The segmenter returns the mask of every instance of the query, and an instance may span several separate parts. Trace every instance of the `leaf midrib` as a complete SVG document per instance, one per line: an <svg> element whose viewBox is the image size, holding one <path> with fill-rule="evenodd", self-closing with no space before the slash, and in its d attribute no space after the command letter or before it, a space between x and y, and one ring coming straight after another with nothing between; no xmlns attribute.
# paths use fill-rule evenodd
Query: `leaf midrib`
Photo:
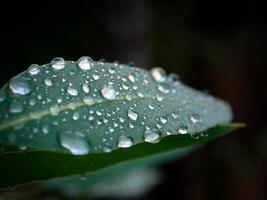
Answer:
<svg viewBox="0 0 267 200"><path fill-rule="evenodd" d="M0 125L0 132L7 129L26 122L31 121L38 119L39 120L44 117L47 116L53 116L49 109L58 105L53 105L48 108L48 110L41 111L30 113L28 114L12 120L3 121ZM66 110L74 110L80 107L87 106L89 107L92 106L104 103L110 102L128 100L126 99L130 97L119 97L121 98L116 98L112 100L100 99L94 99L94 103L90 105L87 104L81 101L75 103L73 102L60 106L57 111L58 113L57 115L62 112ZM154 99L157 97L155 96L146 96L142 97L136 96L132 96L129 98L134 99ZM38 116L38 118L34 117L32 116Z"/></svg>

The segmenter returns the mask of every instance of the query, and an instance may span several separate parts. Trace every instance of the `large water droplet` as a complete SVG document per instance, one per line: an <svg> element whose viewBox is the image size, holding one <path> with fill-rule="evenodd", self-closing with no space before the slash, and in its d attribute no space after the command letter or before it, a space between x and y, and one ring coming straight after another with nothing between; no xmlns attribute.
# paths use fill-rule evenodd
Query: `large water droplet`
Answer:
<svg viewBox="0 0 267 200"><path fill-rule="evenodd" d="M77 60L79 68L82 70L89 70L93 67L92 66L93 59L87 56L82 56L84 57L79 58L78 62Z"/></svg>
<svg viewBox="0 0 267 200"><path fill-rule="evenodd" d="M114 86L108 85L104 85L102 89L101 90L101 94L102 94L104 98L111 100L115 99L116 95L116 92L114 88L112 87Z"/></svg>
<svg viewBox="0 0 267 200"><path fill-rule="evenodd" d="M75 120L78 120L80 116L79 112L74 112L72 117L74 121Z"/></svg>
<svg viewBox="0 0 267 200"><path fill-rule="evenodd" d="M85 155L89 153L90 151L90 147L87 141L79 134L79 135L70 131L64 131L66 132L61 132L59 136L60 142L60 143L63 147L67 149L74 155Z"/></svg>
<svg viewBox="0 0 267 200"><path fill-rule="evenodd" d="M23 107L21 103L14 101L10 104L9 108L9 112L12 113L21 113L23 111Z"/></svg>
<svg viewBox="0 0 267 200"><path fill-rule="evenodd" d="M157 133L151 130L147 130L146 132L145 130L144 136L144 140L147 142L152 143L156 143L160 141L160 135Z"/></svg>
<svg viewBox="0 0 267 200"><path fill-rule="evenodd" d="M53 59L50 63L52 67L53 68L57 70L60 70L64 68L65 67L65 63L64 59L60 57L57 57Z"/></svg>
<svg viewBox="0 0 267 200"><path fill-rule="evenodd" d="M96 73L92 75L93 79L95 80L99 80L100 77L98 73L97 75Z"/></svg>
<svg viewBox="0 0 267 200"><path fill-rule="evenodd" d="M136 121L138 118L138 113L134 111L130 108L128 111L128 117L133 120Z"/></svg>
<svg viewBox="0 0 267 200"><path fill-rule="evenodd" d="M56 105L51 107L50 106L49 110L52 116L54 116L58 115L60 110L59 106Z"/></svg>
<svg viewBox="0 0 267 200"><path fill-rule="evenodd" d="M29 74L34 76L35 75L39 74L40 72L40 70L39 65L35 64L33 64L29 66L28 70Z"/></svg>
<svg viewBox="0 0 267 200"><path fill-rule="evenodd" d="M152 68L151 71L151 75L155 81L159 82L163 82L166 78L166 74L165 70L161 69L163 68L155 67L157 68Z"/></svg>
<svg viewBox="0 0 267 200"><path fill-rule="evenodd" d="M72 96L78 96L79 94L78 90L72 87L68 87L67 90L68 94L70 94Z"/></svg>
<svg viewBox="0 0 267 200"><path fill-rule="evenodd" d="M20 79L16 78L14 79L12 79L9 83L9 87L11 91L15 94L24 95L29 94L31 91L31 89L27 82L24 81Z"/></svg>
<svg viewBox="0 0 267 200"><path fill-rule="evenodd" d="M132 146L133 145L133 141L130 137L124 136L120 136L118 140L118 147L121 148L128 148Z"/></svg>

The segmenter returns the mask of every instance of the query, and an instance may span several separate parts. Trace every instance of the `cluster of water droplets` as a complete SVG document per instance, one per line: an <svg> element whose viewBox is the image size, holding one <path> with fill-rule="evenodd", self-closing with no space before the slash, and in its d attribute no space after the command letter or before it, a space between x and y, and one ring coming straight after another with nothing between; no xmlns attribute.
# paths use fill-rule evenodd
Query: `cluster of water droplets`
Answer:
<svg viewBox="0 0 267 200"><path fill-rule="evenodd" d="M60 145L74 155L81 155L100 151L108 153L117 148L128 148L139 142L157 143L166 135L180 134L182 135L190 133L192 127L203 128L201 113L193 112L185 106L191 102L179 100L179 104L185 104L184 112L175 107L177 100L173 97L181 92L179 77L175 74L168 75L161 67L152 68L149 74L147 71L117 63L106 63L101 60L96 62L89 57L83 56L75 62L67 61L59 57L53 59L49 64L40 66L36 64L31 65L25 73L12 79L8 85L8 93L0 91L0 103L5 102L9 92L13 99L9 104L8 113L12 116L22 116L26 123L36 123L36 127L23 125L25 123L16 124L16 131L25 128L26 132L32 132L28 136L31 140L40 133L44 135L57 134ZM42 120L52 116L50 121L43 125ZM17 136L12 133L12 142ZM183 112L187 113L185 117L179 115ZM9 115L1 115L8 119ZM142 137L138 136L141 132ZM205 109L202 114L206 113Z"/></svg>

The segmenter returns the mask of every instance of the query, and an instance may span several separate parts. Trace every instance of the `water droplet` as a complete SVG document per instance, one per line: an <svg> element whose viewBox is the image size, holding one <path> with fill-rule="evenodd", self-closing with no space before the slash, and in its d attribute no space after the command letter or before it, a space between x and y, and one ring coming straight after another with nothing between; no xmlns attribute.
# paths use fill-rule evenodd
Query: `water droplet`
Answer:
<svg viewBox="0 0 267 200"><path fill-rule="evenodd" d="M186 126L180 126L182 127L178 128L178 130L177 130L179 134L187 134L188 130L188 127Z"/></svg>
<svg viewBox="0 0 267 200"><path fill-rule="evenodd" d="M79 134L74 133L70 131L64 131L66 132L61 132L59 136L60 143L63 147L67 149L74 155L85 155L89 153L90 151L90 147L86 140Z"/></svg>
<svg viewBox="0 0 267 200"><path fill-rule="evenodd" d="M79 58L78 62L77 60L78 64L78 65L80 69L85 71L86 70L90 70L92 68L93 60L93 59L87 56L82 56L84 57Z"/></svg>
<svg viewBox="0 0 267 200"><path fill-rule="evenodd" d="M199 122L200 120L200 115L195 113L193 113L189 118L192 123L194 124Z"/></svg>
<svg viewBox="0 0 267 200"><path fill-rule="evenodd" d="M128 78L133 84L135 81L135 76L133 74L129 74L128 77Z"/></svg>
<svg viewBox="0 0 267 200"><path fill-rule="evenodd" d="M6 98L6 96L2 90L0 93L0 102L3 102Z"/></svg>
<svg viewBox="0 0 267 200"><path fill-rule="evenodd" d="M24 95L29 94L31 91L31 89L27 82L24 81L20 79L16 78L14 79L12 79L9 83L9 87L11 91L15 94Z"/></svg>
<svg viewBox="0 0 267 200"><path fill-rule="evenodd" d="M162 83L158 85L158 89L161 93L166 94L170 93L170 86L169 85L165 83Z"/></svg>
<svg viewBox="0 0 267 200"><path fill-rule="evenodd" d="M65 67L65 63L64 59L60 57L57 57L53 59L50 63L53 69L54 68L56 70L60 70L64 68Z"/></svg>
<svg viewBox="0 0 267 200"><path fill-rule="evenodd" d="M163 101L163 97L158 95L157 94L156 98L158 102L159 102Z"/></svg>
<svg viewBox="0 0 267 200"><path fill-rule="evenodd" d="M116 69L114 67L110 67L109 70L110 75L111 74L115 74L116 73Z"/></svg>
<svg viewBox="0 0 267 200"><path fill-rule="evenodd" d="M128 117L133 120L136 121L138 118L138 113L134 111L130 108L128 111Z"/></svg>
<svg viewBox="0 0 267 200"><path fill-rule="evenodd" d="M89 93L90 92L90 88L88 84L84 83L82 86L82 88L85 93Z"/></svg>
<svg viewBox="0 0 267 200"><path fill-rule="evenodd" d="M99 80L100 77L99 74L93 74L92 76L94 80Z"/></svg>
<svg viewBox="0 0 267 200"><path fill-rule="evenodd" d="M156 143L160 141L160 135L157 133L151 130L147 130L146 132L145 130L144 136L144 140L147 142L152 143Z"/></svg>
<svg viewBox="0 0 267 200"><path fill-rule="evenodd" d="M59 106L56 105L51 107L50 106L49 110L52 116L54 116L58 115L60 110Z"/></svg>
<svg viewBox="0 0 267 200"><path fill-rule="evenodd" d="M101 88L101 93L103 96L105 98L110 100L115 99L116 95L116 92L114 88L112 87L114 86L108 85L104 85L102 89Z"/></svg>
<svg viewBox="0 0 267 200"><path fill-rule="evenodd" d="M130 137L124 136L120 136L118 140L118 147L121 148L128 148L132 146L133 145L133 141Z"/></svg>
<svg viewBox="0 0 267 200"><path fill-rule="evenodd" d="M148 104L149 109L153 110L155 108L153 106L149 104L149 106Z"/></svg>
<svg viewBox="0 0 267 200"><path fill-rule="evenodd" d="M72 117L74 121L75 120L78 120L80 116L79 112L74 112Z"/></svg>
<svg viewBox="0 0 267 200"><path fill-rule="evenodd" d="M93 105L94 103L94 102L93 98L89 96L86 96L83 98L83 102L87 105Z"/></svg>
<svg viewBox="0 0 267 200"><path fill-rule="evenodd" d="M168 77L168 81L173 82L179 82L179 76L178 75L174 73L170 73Z"/></svg>
<svg viewBox="0 0 267 200"><path fill-rule="evenodd" d="M14 101L10 104L9 108L9 112L12 113L21 113L23 111L23 107L21 103Z"/></svg>
<svg viewBox="0 0 267 200"><path fill-rule="evenodd" d="M179 117L179 113L178 112L174 112L170 114L172 115L171 116L175 119Z"/></svg>
<svg viewBox="0 0 267 200"><path fill-rule="evenodd" d="M40 70L39 65L35 64L33 64L29 66L28 70L29 74L34 76L35 75L39 74L40 72Z"/></svg>
<svg viewBox="0 0 267 200"><path fill-rule="evenodd" d="M104 147L103 148L103 152L108 153L112 152L112 151L111 147L106 146Z"/></svg>
<svg viewBox="0 0 267 200"><path fill-rule="evenodd" d="M72 96L78 96L79 94L78 90L72 87L68 87L67 90L68 94L70 94Z"/></svg>
<svg viewBox="0 0 267 200"><path fill-rule="evenodd" d="M163 117L160 117L160 121L163 125L164 124L167 122L167 119Z"/></svg>
<svg viewBox="0 0 267 200"><path fill-rule="evenodd" d="M47 125L43 125L42 130L42 131L44 134L48 134L49 132L49 126Z"/></svg>
<svg viewBox="0 0 267 200"><path fill-rule="evenodd" d="M45 85L49 86L49 87L53 85L53 84L51 80L52 79L45 79L44 81Z"/></svg>
<svg viewBox="0 0 267 200"><path fill-rule="evenodd" d="M159 82L163 82L166 78L166 74L165 70L161 69L163 68L155 67L157 68L152 68L150 72L151 72L151 75L155 81Z"/></svg>

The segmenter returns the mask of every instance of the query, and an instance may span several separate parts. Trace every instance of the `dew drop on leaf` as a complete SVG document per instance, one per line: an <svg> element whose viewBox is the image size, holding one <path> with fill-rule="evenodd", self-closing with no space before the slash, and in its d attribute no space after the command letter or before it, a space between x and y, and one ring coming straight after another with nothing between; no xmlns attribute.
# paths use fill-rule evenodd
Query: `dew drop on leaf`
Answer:
<svg viewBox="0 0 267 200"><path fill-rule="evenodd" d="M160 135L157 133L151 130L147 130L146 132L145 130L144 136L144 140L147 142L151 143L155 143L159 142L160 138Z"/></svg>
<svg viewBox="0 0 267 200"><path fill-rule="evenodd" d="M94 102L93 98L89 96L85 96L84 98L83 96L83 102L87 105L93 105L94 103Z"/></svg>
<svg viewBox="0 0 267 200"><path fill-rule="evenodd" d="M85 83L83 83L82 88L85 93L89 93L90 91L89 85Z"/></svg>
<svg viewBox="0 0 267 200"><path fill-rule="evenodd" d="M133 120L136 121L138 118L138 113L134 111L130 108L128 111L128 117Z"/></svg>
<svg viewBox="0 0 267 200"><path fill-rule="evenodd" d="M200 115L199 114L193 113L194 114L190 115L189 120L190 118L190 121L194 124L199 122L200 120Z"/></svg>
<svg viewBox="0 0 267 200"><path fill-rule="evenodd" d="M39 65L35 64L33 64L29 66L28 70L29 74L33 76L39 74L40 72L40 70Z"/></svg>
<svg viewBox="0 0 267 200"><path fill-rule="evenodd" d="M14 101L10 104L9 108L9 112L12 113L21 113L23 111L23 107L21 103Z"/></svg>
<svg viewBox="0 0 267 200"><path fill-rule="evenodd" d="M31 91L31 89L27 82L25 82L25 81L18 78L14 78L16 79L12 79L9 83L9 87L11 91L15 94L24 95L29 94Z"/></svg>
<svg viewBox="0 0 267 200"><path fill-rule="evenodd" d="M78 64L78 65L80 69L85 71L86 70L90 70L92 67L93 59L87 56L82 56L84 57L79 58L78 62L77 60Z"/></svg>
<svg viewBox="0 0 267 200"><path fill-rule="evenodd" d="M108 85L104 85L102 89L101 88L101 93L105 99L111 100L115 99L116 95L116 92L114 88L112 87L114 86Z"/></svg>
<svg viewBox="0 0 267 200"><path fill-rule="evenodd" d="M90 151L90 147L88 143L82 136L77 134L70 131L64 131L66 132L61 132L59 136L60 144L65 148L70 151L73 155L85 155L89 153Z"/></svg>
<svg viewBox="0 0 267 200"><path fill-rule="evenodd" d="M118 140L118 147L121 148L128 148L132 146L133 145L133 141L130 137L124 136L120 136Z"/></svg>
<svg viewBox="0 0 267 200"><path fill-rule="evenodd" d="M188 127L186 126L182 126L180 127L179 127L177 131L178 131L179 134L187 134L188 130Z"/></svg>
<svg viewBox="0 0 267 200"><path fill-rule="evenodd" d="M54 68L56 70L60 70L64 68L65 66L65 60L64 59L60 57L57 57L53 59L50 63L53 69Z"/></svg>
<svg viewBox="0 0 267 200"><path fill-rule="evenodd" d="M159 82L163 82L166 78L166 74L165 70L161 69L163 68L155 67L157 68L152 68L151 71L151 75L155 81Z"/></svg>
<svg viewBox="0 0 267 200"><path fill-rule="evenodd" d="M79 94L78 90L72 87L68 87L67 89L67 93L72 96L78 96Z"/></svg>

